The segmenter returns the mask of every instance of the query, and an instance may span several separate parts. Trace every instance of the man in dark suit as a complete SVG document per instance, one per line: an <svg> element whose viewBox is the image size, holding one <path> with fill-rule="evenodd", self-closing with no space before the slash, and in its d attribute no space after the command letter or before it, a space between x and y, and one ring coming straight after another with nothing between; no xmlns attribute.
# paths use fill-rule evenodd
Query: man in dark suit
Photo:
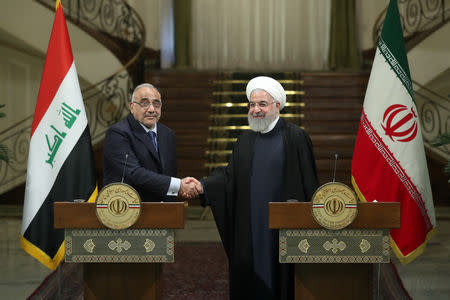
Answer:
<svg viewBox="0 0 450 300"><path fill-rule="evenodd" d="M142 200L147 202L156 201L169 201L179 194L192 197L197 195L194 185L186 183L187 178L182 179L176 178L177 170L175 136L172 130L163 124L158 122L161 116L162 103L159 91L151 84L145 83L136 87L132 95L130 106L130 114L126 118L111 126L107 131L104 143L104 186L111 183L123 181L136 189Z"/></svg>

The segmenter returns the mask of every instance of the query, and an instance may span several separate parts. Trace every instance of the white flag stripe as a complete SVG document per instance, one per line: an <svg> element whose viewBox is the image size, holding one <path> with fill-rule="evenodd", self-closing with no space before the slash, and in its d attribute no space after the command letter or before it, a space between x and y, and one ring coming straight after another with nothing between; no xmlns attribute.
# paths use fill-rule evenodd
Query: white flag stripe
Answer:
<svg viewBox="0 0 450 300"><path fill-rule="evenodd" d="M29 155L23 216L22 227L22 235L25 231L40 208L53 186L57 176L62 166L87 126L87 121L83 102L79 86L75 64L73 63L63 80L52 102L35 131L30 142L30 148L32 151ZM70 108L74 110L79 110L78 114L72 113L76 119L70 129L66 126L63 107L70 112ZM47 145L47 141L46 134L52 146L55 136L62 141L59 147L55 153L54 159L50 160L49 154L51 153ZM63 137L57 133L67 134ZM51 161L53 167L48 163L45 161ZM35 175L40 173L40 177Z"/></svg>

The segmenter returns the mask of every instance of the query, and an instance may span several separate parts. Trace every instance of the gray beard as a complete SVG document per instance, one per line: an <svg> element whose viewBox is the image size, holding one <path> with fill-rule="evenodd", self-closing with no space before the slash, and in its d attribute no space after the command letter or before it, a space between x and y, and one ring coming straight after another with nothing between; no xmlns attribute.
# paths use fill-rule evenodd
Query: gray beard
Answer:
<svg viewBox="0 0 450 300"><path fill-rule="evenodd" d="M257 132L262 132L268 129L269 125L273 122L274 122L277 116L278 115L274 114L267 113L263 119L254 119L252 115L248 115L248 122L251 130Z"/></svg>

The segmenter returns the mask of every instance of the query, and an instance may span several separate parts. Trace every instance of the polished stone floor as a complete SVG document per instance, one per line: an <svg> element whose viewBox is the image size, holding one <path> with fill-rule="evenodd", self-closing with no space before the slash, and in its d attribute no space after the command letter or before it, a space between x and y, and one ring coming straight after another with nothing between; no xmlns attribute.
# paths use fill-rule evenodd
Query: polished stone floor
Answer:
<svg viewBox="0 0 450 300"><path fill-rule="evenodd" d="M396 266L406 288L413 299L450 299L450 207L437 207L436 211L438 226L436 235L429 243L425 253L411 263L405 266L400 265L397 259L393 255L392 259ZM51 272L22 250L19 243L21 219L21 207L0 206L0 299L26 299ZM220 241L219 237L213 221L209 213L205 213L201 207L188 207L187 212L185 229L176 232L176 241Z"/></svg>

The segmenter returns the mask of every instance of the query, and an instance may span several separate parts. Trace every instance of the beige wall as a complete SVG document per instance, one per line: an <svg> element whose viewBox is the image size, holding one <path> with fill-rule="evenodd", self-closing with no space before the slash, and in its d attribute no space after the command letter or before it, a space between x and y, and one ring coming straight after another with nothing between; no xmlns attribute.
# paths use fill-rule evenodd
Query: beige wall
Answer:
<svg viewBox="0 0 450 300"><path fill-rule="evenodd" d="M30 54L24 53L8 46L0 45L0 103L7 105L0 110L5 113L6 117L0 119L0 132L31 115L35 108L43 65L43 57Z"/></svg>
<svg viewBox="0 0 450 300"><path fill-rule="evenodd" d="M0 11L0 28L41 52L46 53L54 18L54 12L35 2L28 0L15 0L13 1L2 1L2 8ZM121 67L120 63L108 50L95 40L69 22L67 22L75 63L77 68L78 74L90 82L94 83L105 78Z"/></svg>
<svg viewBox="0 0 450 300"><path fill-rule="evenodd" d="M412 49L408 52L408 58L412 79L423 85L425 85L434 78L450 68L450 23L447 24L434 33L423 41L416 47Z"/></svg>
<svg viewBox="0 0 450 300"><path fill-rule="evenodd" d="M131 0L127 2L137 11L145 25L146 31L146 47L153 49L160 49L160 42L161 12L161 2L166 0L144 0L146 1L138 0Z"/></svg>
<svg viewBox="0 0 450 300"><path fill-rule="evenodd" d="M360 49L364 50L369 49L374 47L374 43L372 37L373 28L377 18L381 13L389 4L389 0L356 0L356 19L357 33L358 41Z"/></svg>

